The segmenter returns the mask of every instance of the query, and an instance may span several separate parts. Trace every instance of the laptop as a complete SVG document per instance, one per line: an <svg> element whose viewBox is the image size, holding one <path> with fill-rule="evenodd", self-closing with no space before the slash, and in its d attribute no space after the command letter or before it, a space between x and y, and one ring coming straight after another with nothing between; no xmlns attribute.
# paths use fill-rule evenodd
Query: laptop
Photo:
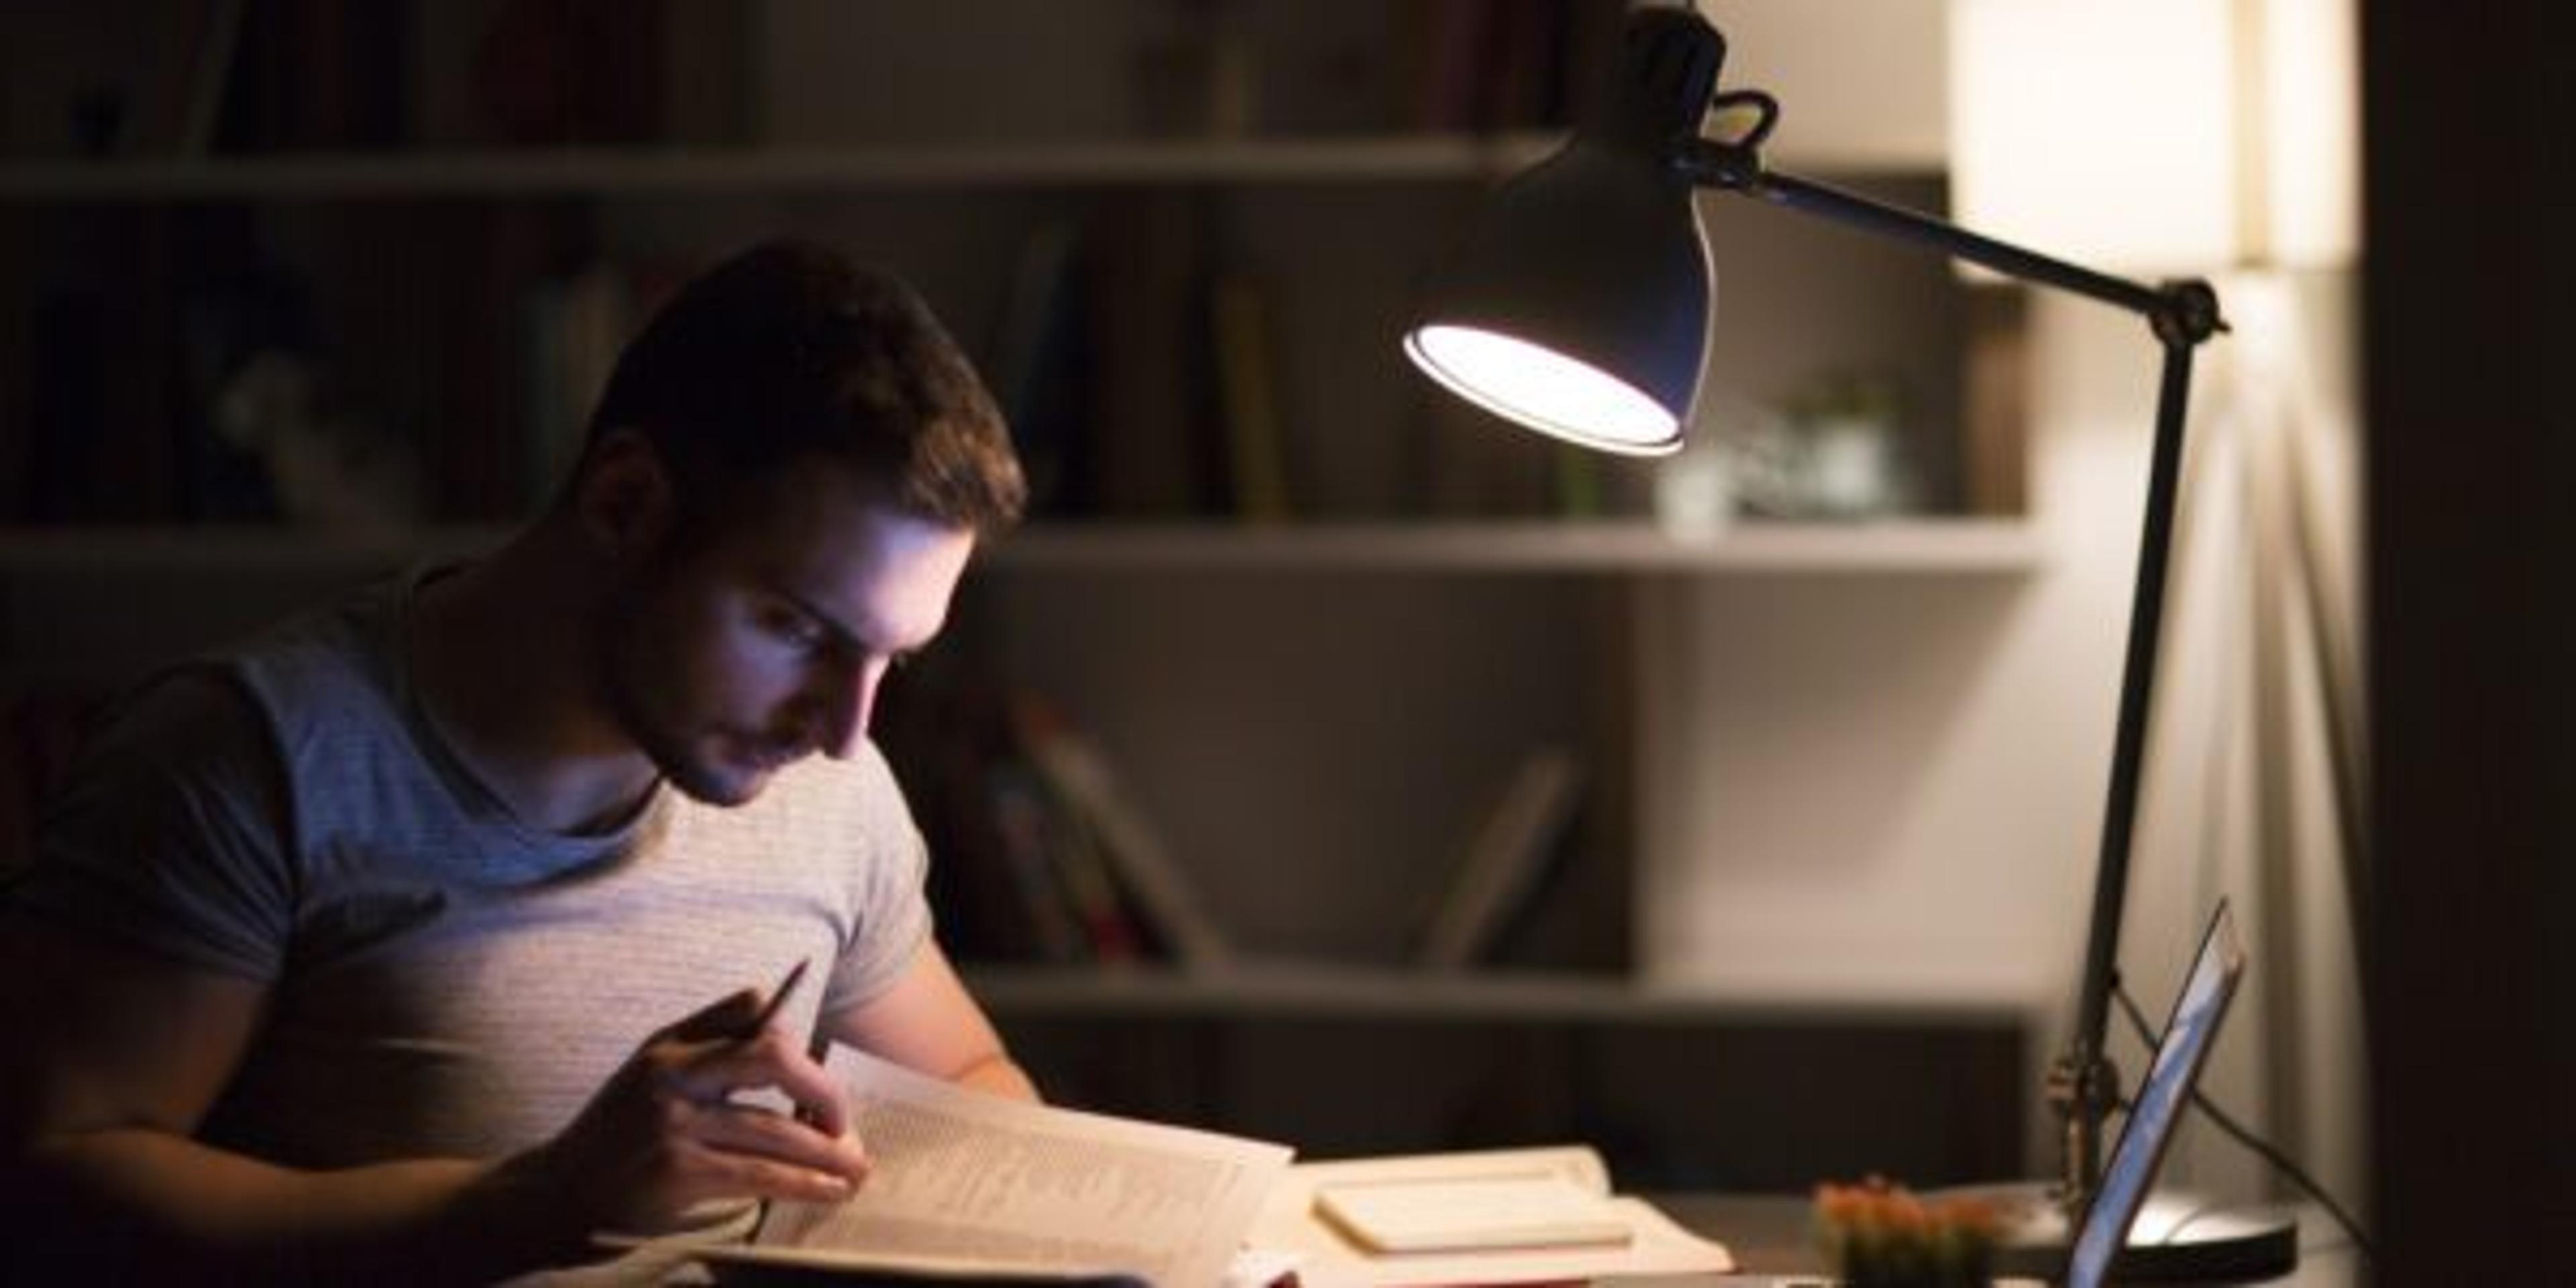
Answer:
<svg viewBox="0 0 2576 1288"><path fill-rule="evenodd" d="M2244 969L2243 951L2228 904L2220 901L2134 1099L2125 1126L2080 1223L2068 1257L2064 1281L2069 1288L2096 1288L2105 1283L2153 1184Z"/></svg>

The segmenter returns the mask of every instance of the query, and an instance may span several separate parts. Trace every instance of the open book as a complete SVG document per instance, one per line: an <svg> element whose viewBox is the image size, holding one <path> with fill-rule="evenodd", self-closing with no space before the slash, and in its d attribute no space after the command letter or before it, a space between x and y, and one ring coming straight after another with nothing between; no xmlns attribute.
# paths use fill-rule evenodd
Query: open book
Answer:
<svg viewBox="0 0 2576 1288"><path fill-rule="evenodd" d="M876 1166L856 1197L842 1204L775 1203L750 1244L693 1246L687 1251L727 1280L792 1269L800 1283L835 1271L891 1279L1105 1283L1141 1281L1165 1288L1261 1288L1291 1270L1305 1288L1369 1284L1508 1283L1621 1275L1721 1271L1732 1265L1723 1247L1688 1234L1641 1201L1611 1198L1601 1159L1585 1147L1397 1157L1289 1166L1289 1148L1232 1136L1018 1102L962 1089L837 1046L826 1061L850 1097L854 1128L866 1142ZM1395 1185L1405 1191L1412 1217L1457 1210L1432 1183L1456 1183L1471 1206L1495 1184L1561 1183L1587 1227L1581 1241L1531 1246L1527 1194L1513 1221L1428 1253L1373 1253L1317 1206L1319 1189ZM1394 1190L1378 1190L1346 1208L1364 1211ZM1620 1223L1614 1237L1596 1227L1603 1218Z"/></svg>

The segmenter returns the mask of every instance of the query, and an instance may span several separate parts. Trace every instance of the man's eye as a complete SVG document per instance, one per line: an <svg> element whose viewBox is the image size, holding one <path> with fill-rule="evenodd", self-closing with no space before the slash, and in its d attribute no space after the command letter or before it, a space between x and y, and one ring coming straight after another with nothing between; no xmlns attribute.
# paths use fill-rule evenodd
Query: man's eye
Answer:
<svg viewBox="0 0 2576 1288"><path fill-rule="evenodd" d="M810 649L824 642L824 634L818 625L804 616L785 609L775 609L764 613L760 624L766 632L786 643L799 648Z"/></svg>

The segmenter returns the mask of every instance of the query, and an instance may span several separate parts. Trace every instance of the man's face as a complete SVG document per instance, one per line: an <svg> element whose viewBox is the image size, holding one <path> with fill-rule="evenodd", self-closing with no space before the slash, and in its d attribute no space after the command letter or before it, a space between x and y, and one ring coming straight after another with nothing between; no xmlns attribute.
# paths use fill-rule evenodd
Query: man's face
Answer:
<svg viewBox="0 0 2576 1288"><path fill-rule="evenodd" d="M938 631L974 543L972 532L906 516L866 500L839 469L819 466L789 470L740 511L730 528L675 559L659 561L611 597L600 626L604 701L625 732L675 787L701 801L732 806L753 799L776 769L815 751L845 757L863 739L878 687L891 664L927 644Z"/></svg>

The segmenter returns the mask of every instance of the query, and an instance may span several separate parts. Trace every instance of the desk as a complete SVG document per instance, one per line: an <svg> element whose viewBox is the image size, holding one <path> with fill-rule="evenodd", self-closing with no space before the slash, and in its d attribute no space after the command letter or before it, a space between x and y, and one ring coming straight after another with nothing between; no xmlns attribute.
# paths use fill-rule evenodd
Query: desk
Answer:
<svg viewBox="0 0 2576 1288"><path fill-rule="evenodd" d="M1790 1284L1826 1272L1809 1235L1809 1199L1802 1195L1687 1194L1649 1196L1652 1202L1685 1227L1725 1243L1738 1262L1738 1273L1720 1276L1653 1277L1618 1281L1622 1288L1708 1288ZM2300 1263L2289 1275L2261 1282L2291 1288L2353 1288L2364 1281L2364 1261L2323 1210L2305 1206L2299 1210Z"/></svg>

